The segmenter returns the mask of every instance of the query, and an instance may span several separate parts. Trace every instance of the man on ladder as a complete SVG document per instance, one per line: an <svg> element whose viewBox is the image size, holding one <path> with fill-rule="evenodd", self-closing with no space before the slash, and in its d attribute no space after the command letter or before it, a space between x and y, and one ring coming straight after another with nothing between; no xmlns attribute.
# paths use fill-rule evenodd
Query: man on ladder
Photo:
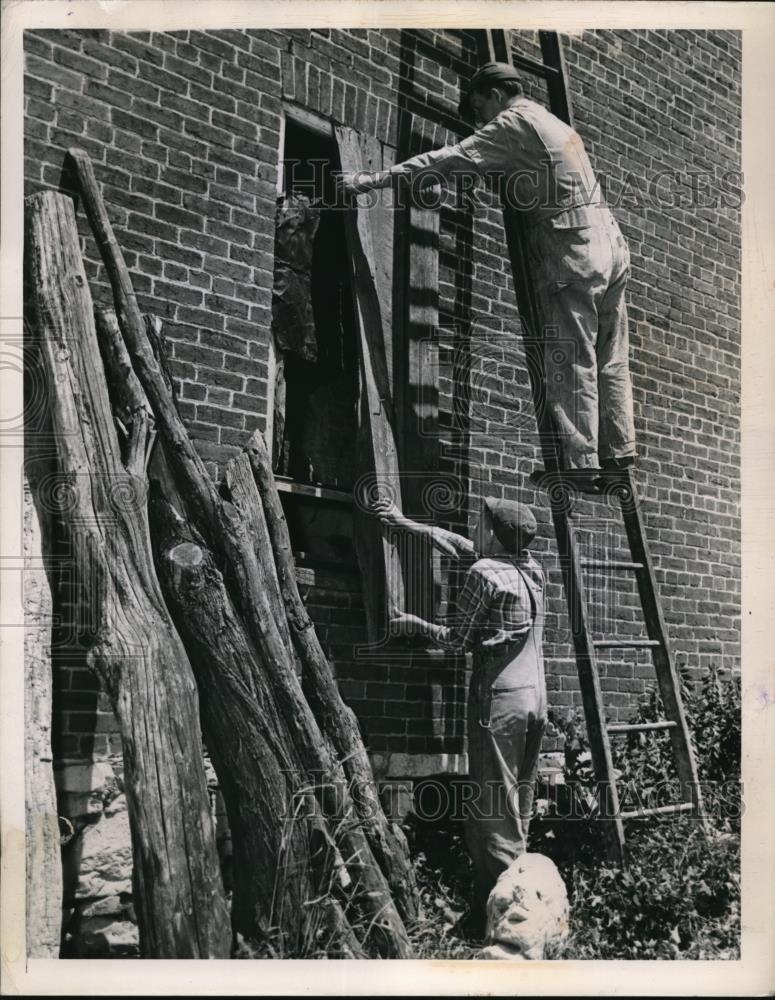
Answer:
<svg viewBox="0 0 775 1000"><path fill-rule="evenodd" d="M630 268L629 251L617 223L605 203L581 139L573 129L537 103L524 97L518 72L508 63L488 63L474 74L461 101L461 114L472 119L477 131L459 143L419 155L378 173L343 175L344 192L352 195L391 185L394 176L408 177L413 183L444 179L473 170L497 180L503 202L523 219L535 291L543 328L546 400L561 449L562 473L581 490L598 493L600 470L628 468L636 456L625 290Z"/></svg>

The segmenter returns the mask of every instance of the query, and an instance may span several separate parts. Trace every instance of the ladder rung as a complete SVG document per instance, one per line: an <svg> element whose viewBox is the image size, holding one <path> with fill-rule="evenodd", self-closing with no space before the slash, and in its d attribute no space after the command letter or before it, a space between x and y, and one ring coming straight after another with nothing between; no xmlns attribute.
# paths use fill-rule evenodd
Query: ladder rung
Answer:
<svg viewBox="0 0 775 1000"><path fill-rule="evenodd" d="M689 802L675 804L621 812L621 820L627 820L641 818L656 815L667 815L693 811L695 808L694 804Z"/></svg>
<svg viewBox="0 0 775 1000"><path fill-rule="evenodd" d="M632 732L662 730L674 728L677 726L677 721L665 721L630 724L613 724L606 727L609 734L624 734Z"/></svg>
<svg viewBox="0 0 775 1000"><path fill-rule="evenodd" d="M581 565L586 568L608 568L638 570L644 568L644 563L620 560L613 560L581 559Z"/></svg>
<svg viewBox="0 0 775 1000"><path fill-rule="evenodd" d="M534 470L529 477L531 483L540 489L545 489L550 492L550 498L552 493L558 486L598 497L602 494L597 484L597 475L589 475L582 468L580 470L547 471L543 470Z"/></svg>
<svg viewBox="0 0 775 1000"><path fill-rule="evenodd" d="M660 640L642 639L613 639L611 640L597 640L593 641L593 646L600 649L607 648L650 648L662 646Z"/></svg>

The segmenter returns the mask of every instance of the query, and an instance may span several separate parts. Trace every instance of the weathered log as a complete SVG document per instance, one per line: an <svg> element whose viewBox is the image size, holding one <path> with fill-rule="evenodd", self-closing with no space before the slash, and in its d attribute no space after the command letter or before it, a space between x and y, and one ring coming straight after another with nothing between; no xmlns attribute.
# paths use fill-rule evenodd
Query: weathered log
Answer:
<svg viewBox="0 0 775 1000"><path fill-rule="evenodd" d="M127 438L136 413L145 413L150 423L153 417L138 380L133 371L131 361L120 331L117 318L114 309L95 309L95 322L98 335L98 343L105 371L109 395L114 416L120 422L123 435Z"/></svg>
<svg viewBox="0 0 775 1000"><path fill-rule="evenodd" d="M132 367L130 358L119 327L115 310L106 308L95 309L95 320L113 411L123 437L127 439L135 411L142 413L152 428L155 424L153 413ZM158 441L155 429L151 433L148 449L147 473L150 480L158 483L164 496L177 509L183 509L184 505L170 471L162 443ZM171 382L158 353L164 341L159 318L151 314L144 314L143 318L149 337L153 331L151 343L155 354L159 359L166 382L171 388Z"/></svg>
<svg viewBox="0 0 775 1000"><path fill-rule="evenodd" d="M240 455L229 461L226 466L225 479L231 499L242 517L256 557L255 561L259 577L259 585L268 600L272 617L276 624L284 647L292 654L297 675L301 674L300 665L296 656L287 621L284 604L280 596L280 589L276 564L271 556L272 548L268 530L249 461L246 456Z"/></svg>
<svg viewBox="0 0 775 1000"><path fill-rule="evenodd" d="M120 329L131 358L133 367L158 423L164 420L169 452L174 453L175 462L183 477L203 482L196 495L187 498L187 502L196 506L200 529L213 520L214 509L218 506L218 493L190 440L174 404L174 398L166 382L166 374L155 355L147 334L144 316L141 314L131 281L131 279L101 197L89 155L75 148L68 150L67 159L79 184L83 204L109 277ZM168 454L168 461L172 462L173 454Z"/></svg>
<svg viewBox="0 0 775 1000"><path fill-rule="evenodd" d="M102 366L71 198L45 191L27 198L27 256L41 358L48 381L65 522L84 599L88 601L97 627L86 637L88 662L109 695L122 735L125 786L133 842L136 903L142 954L151 957L229 957L231 934L219 871L203 766L196 687L186 652L165 607L154 570L148 537L145 466L149 426L144 412L135 412L122 462Z"/></svg>
<svg viewBox="0 0 775 1000"><path fill-rule="evenodd" d="M212 555L197 532L178 514L168 497L173 482L161 446L151 469L162 491L150 501L154 557L164 596L191 660L200 693L201 715L207 743L225 801L234 847L235 880L232 907L232 927L249 939L259 939L271 930L273 945L286 954L307 954L323 937L331 953L349 957L365 957L338 901L327 893L322 865L310 863L309 847L314 831L309 828L310 804L293 820L293 798L301 793L298 777L303 771L293 756L293 743L285 730L254 646L245 633ZM131 427L131 415L149 406L133 368L113 310L98 310L95 316L114 406ZM163 335L156 317L144 316L145 326L159 341ZM273 572L271 561L260 562L260 569ZM303 906L314 895L318 903L313 908ZM263 539L254 537L254 545L261 546Z"/></svg>
<svg viewBox="0 0 775 1000"><path fill-rule="evenodd" d="M232 909L232 926L248 939L259 939L272 927L283 954L301 955L318 934L337 937L332 946L350 957L364 956L337 900L327 895L327 871L310 863L310 844L315 834L310 791L256 651L228 594L221 574L201 538L163 497L153 497L150 504L153 548L165 599L191 658L200 693L203 728L226 806L234 847L235 882ZM311 898L320 898L317 908L305 905ZM293 812L302 799L302 809Z"/></svg>
<svg viewBox="0 0 775 1000"><path fill-rule="evenodd" d="M225 560L229 589L272 684L278 706L308 776L313 776L323 811L347 868L350 896L366 925L360 929L359 938L373 944L384 957L412 957L406 932L379 866L375 861L348 796L344 774L303 695L294 667L292 650L284 645L266 593L261 585L266 575L259 569L251 537L236 507L221 498L190 440L148 340L126 265L113 233L87 153L73 148L68 154L79 183L83 202L112 287L119 323L135 371L155 417L169 463L192 518L207 544Z"/></svg>
<svg viewBox="0 0 775 1000"><path fill-rule="evenodd" d="M281 592L293 640L302 663L304 688L321 729L332 742L338 757L342 761L364 831L404 920L412 920L418 915L418 896L405 836L398 826L389 824L381 807L371 767L355 715L343 702L334 676L298 589L289 532L272 472L270 458L261 434L257 431L250 438L246 450L253 476L261 499Z"/></svg>
<svg viewBox="0 0 775 1000"><path fill-rule="evenodd" d="M51 735L52 705L51 643L52 605L51 589L43 560L46 536L40 521L48 512L36 509L37 482L28 480L25 473L23 528L25 634L24 648L25 668L25 796L26 818L26 954L32 958L59 958L62 917L62 871L56 793L53 777Z"/></svg>
<svg viewBox="0 0 775 1000"><path fill-rule="evenodd" d="M353 895L372 924L375 942L384 956L409 957L408 939L385 878L365 836L354 801L359 789L352 789L328 736L322 732L304 695L292 666L293 659L291 642L283 643L275 623L277 618L286 619L276 573L264 573L256 565L272 553L268 545L261 561L253 545L253 538L269 538L263 510L247 454L230 460L227 472L228 480L237 511L240 534L238 541L221 534L219 549L230 553L230 566L235 575L244 620L255 640L264 650L262 659L266 669L272 675L280 709L289 725L295 727L296 746L308 773L316 776L323 812L336 826L335 838L349 871L353 886ZM376 808L382 812L377 799Z"/></svg>

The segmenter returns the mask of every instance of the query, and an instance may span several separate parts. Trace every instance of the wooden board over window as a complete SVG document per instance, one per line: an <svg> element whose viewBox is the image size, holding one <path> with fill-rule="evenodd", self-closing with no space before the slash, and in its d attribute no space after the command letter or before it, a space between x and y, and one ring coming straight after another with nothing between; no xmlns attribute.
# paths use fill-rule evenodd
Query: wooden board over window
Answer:
<svg viewBox="0 0 775 1000"><path fill-rule="evenodd" d="M358 438L358 468L362 477L370 477L371 488L393 498L398 508L402 507L400 478L393 403L386 345L392 343L392 252L384 253L385 234L392 231L392 206L389 199L381 197L364 199L364 204L346 211L345 229L350 262L359 354L360 392ZM387 618L405 607L404 583L397 541L383 531L378 521L356 509L355 539L363 583L368 632L371 643L387 638ZM334 128L342 170L346 172L375 171L382 167L382 148L379 141L343 126Z"/></svg>

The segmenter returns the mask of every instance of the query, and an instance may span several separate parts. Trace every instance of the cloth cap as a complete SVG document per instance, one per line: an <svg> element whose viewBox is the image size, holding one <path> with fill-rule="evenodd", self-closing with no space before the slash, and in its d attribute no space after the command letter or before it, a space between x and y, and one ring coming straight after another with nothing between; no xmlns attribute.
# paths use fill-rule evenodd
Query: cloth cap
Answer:
<svg viewBox="0 0 775 1000"><path fill-rule="evenodd" d="M495 536L504 548L509 552L515 554L528 546L535 536L537 529L536 519L531 509L527 506L515 501L490 498L485 498L484 502L492 521Z"/></svg>
<svg viewBox="0 0 775 1000"><path fill-rule="evenodd" d="M459 104L459 113L466 121L472 116L468 101L474 91L485 89L489 87L497 87L499 83L512 82L520 82L520 75L510 63L490 62L480 67L471 78L464 91Z"/></svg>

